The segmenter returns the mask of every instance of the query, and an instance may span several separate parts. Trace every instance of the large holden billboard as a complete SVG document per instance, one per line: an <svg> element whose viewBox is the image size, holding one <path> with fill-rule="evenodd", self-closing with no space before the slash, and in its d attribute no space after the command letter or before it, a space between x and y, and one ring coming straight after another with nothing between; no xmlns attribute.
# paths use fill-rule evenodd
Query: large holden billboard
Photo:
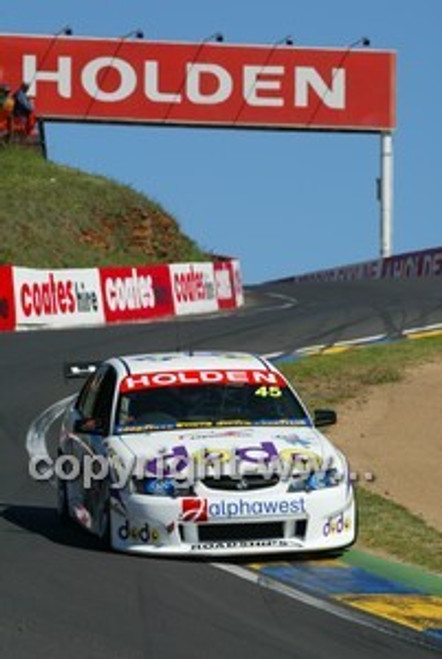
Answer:
<svg viewBox="0 0 442 659"><path fill-rule="evenodd" d="M392 130L395 126L395 80L396 58L394 51L349 48L345 49L303 48L283 45L262 46L209 43L150 42L146 40L108 39L56 36L10 35L0 35L0 78L14 87L23 81L30 83L37 113L42 119L58 121L189 125L310 130L325 130L377 132Z"/></svg>

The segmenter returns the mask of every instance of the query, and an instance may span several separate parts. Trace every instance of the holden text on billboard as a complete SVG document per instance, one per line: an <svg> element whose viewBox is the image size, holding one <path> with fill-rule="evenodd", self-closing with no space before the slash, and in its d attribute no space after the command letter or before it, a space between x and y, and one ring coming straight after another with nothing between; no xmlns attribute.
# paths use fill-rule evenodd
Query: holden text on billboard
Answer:
<svg viewBox="0 0 442 659"><path fill-rule="evenodd" d="M106 39L0 35L0 52L7 52L4 75L13 85L23 80L32 81L31 93L35 96L37 112L42 118L55 119L208 125L375 131L393 129L395 124L395 54L390 51L372 51L352 49L311 49L276 46L254 46L202 43L153 42Z"/></svg>

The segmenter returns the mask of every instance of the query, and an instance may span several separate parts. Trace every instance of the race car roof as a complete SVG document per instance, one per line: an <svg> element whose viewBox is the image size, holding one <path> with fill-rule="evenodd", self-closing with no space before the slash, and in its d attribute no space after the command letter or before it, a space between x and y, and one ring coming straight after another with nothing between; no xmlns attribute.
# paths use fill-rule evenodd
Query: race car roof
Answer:
<svg viewBox="0 0 442 659"><path fill-rule="evenodd" d="M207 369L224 370L273 370L273 366L257 355L240 352L219 352L213 351L209 352L198 351L194 352L176 352L152 353L123 356L119 358L128 372L132 375L162 371L207 370Z"/></svg>

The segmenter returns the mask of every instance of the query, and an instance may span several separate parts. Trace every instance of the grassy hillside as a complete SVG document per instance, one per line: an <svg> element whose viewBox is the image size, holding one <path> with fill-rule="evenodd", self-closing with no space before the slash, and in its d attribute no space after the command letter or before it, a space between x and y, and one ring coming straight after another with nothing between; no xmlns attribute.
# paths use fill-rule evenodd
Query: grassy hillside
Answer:
<svg viewBox="0 0 442 659"><path fill-rule="evenodd" d="M132 189L100 176L95 176L47 161L34 149L11 145L0 147L0 223L1 227L0 262L33 267L87 267L110 264L138 264L210 259L193 241L183 234L175 219L160 206Z"/></svg>

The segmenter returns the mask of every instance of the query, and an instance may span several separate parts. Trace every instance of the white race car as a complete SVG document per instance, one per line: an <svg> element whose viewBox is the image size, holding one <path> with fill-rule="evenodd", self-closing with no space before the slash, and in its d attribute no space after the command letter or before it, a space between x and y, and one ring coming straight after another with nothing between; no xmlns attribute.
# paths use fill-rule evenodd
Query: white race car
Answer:
<svg viewBox="0 0 442 659"><path fill-rule="evenodd" d="M116 550L155 555L219 556L290 552L336 551L351 545L356 539L356 505L346 459L317 428L337 421L332 410L317 410L312 417L293 388L275 366L261 356L234 352L180 352L146 354L112 358L98 365L64 414L57 457L58 511L63 519L73 518ZM70 366L70 375L81 374L82 366Z"/></svg>

